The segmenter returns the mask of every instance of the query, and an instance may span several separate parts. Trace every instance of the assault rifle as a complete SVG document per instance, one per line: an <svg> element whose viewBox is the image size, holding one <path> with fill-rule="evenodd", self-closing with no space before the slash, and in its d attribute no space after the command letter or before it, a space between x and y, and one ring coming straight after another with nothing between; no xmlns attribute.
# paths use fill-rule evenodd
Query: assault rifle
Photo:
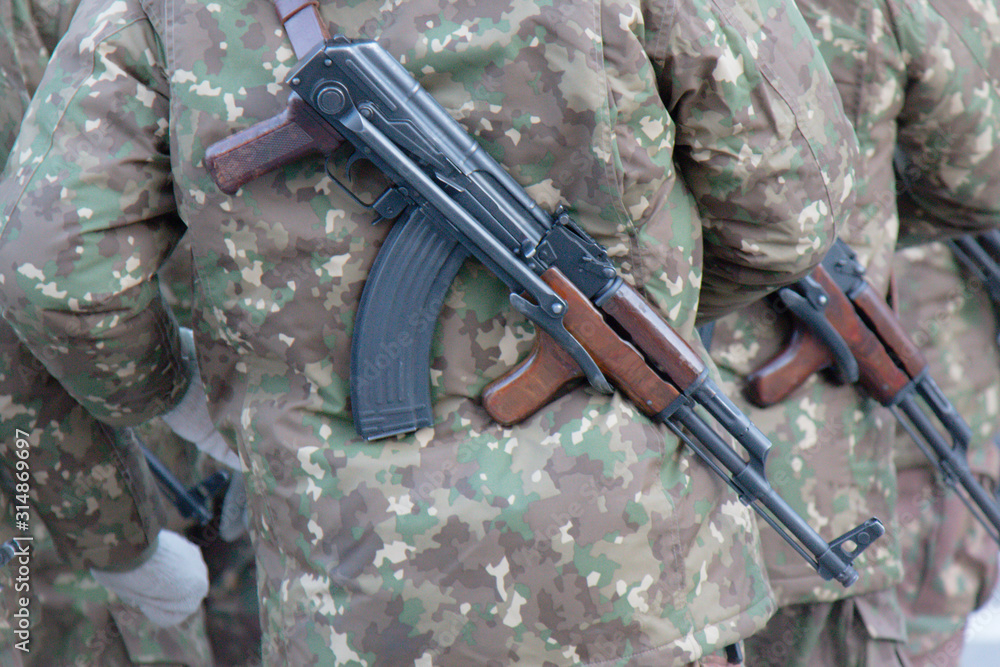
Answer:
<svg viewBox="0 0 1000 667"><path fill-rule="evenodd" d="M347 165L348 174L355 160L368 160L393 183L369 206L382 220L400 217L384 242L367 279L355 320L352 355L352 406L356 429L366 439L376 439L432 425L428 358L434 323L445 295L461 263L471 254L511 288L510 305L537 325L535 347L524 362L486 389L482 402L493 419L507 426L522 420L547 403L568 383L584 377L599 392L612 392L608 377L645 414L674 431L825 578L850 586L859 576L850 563L885 530L874 518L827 544L770 486L764 469L771 443L714 384L702 359L620 276L604 250L561 210L549 215L447 113L394 58L374 42L334 37L307 53L286 77L292 91L287 111L211 146L205 162L220 188L229 192L266 171L312 152L326 152L344 139L356 148ZM748 462L730 447L694 409L700 406L747 450Z"/></svg>
<svg viewBox="0 0 1000 667"><path fill-rule="evenodd" d="M981 486L970 470L967 451L972 431L929 374L927 362L887 304L865 278L864 269L849 246L839 239L818 268L795 285L778 290L774 300L796 317L796 326L786 349L748 377L747 397L762 408L782 401L816 371L830 369L837 383L859 383L868 393L891 412L936 467L943 481L954 490L995 541L1000 542L1000 501ZM951 438L950 444L922 406L926 407Z"/></svg>

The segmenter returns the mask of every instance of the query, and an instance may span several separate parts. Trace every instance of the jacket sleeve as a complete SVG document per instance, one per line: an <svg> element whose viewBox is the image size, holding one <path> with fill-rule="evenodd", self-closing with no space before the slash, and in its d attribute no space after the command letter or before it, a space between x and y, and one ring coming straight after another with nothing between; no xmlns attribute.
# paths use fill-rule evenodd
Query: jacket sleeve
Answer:
<svg viewBox="0 0 1000 667"><path fill-rule="evenodd" d="M969 3L942 1L930 3L905 2L906 11L897 13L909 20L900 20L898 30L903 51L910 54L904 108L900 116L896 170L899 181L900 242L906 245L1000 226L1000 45L996 40L997 18L982 13Z"/></svg>
<svg viewBox="0 0 1000 667"><path fill-rule="evenodd" d="M683 0L667 11L653 3L647 16L647 49L658 72L660 93L678 127L675 160L698 204L704 227L704 276L698 320L715 319L803 276L822 259L852 204L853 169L858 156L857 140L843 112L832 78L818 53L806 24L792 3L779 0L698 2Z"/></svg>
<svg viewBox="0 0 1000 667"><path fill-rule="evenodd" d="M0 167L4 164L16 137L17 129L28 102L27 89L16 58L16 47L13 40L12 16L0 6L0 101Z"/></svg>
<svg viewBox="0 0 1000 667"><path fill-rule="evenodd" d="M151 26L134 2L92 3L78 13L52 59L26 117L0 187L0 289L5 315L25 343L76 400L95 416L112 425L134 425L169 408L186 388L174 323L161 298L155 273L183 232L171 214L174 209L167 144L168 86L155 60L160 52Z"/></svg>

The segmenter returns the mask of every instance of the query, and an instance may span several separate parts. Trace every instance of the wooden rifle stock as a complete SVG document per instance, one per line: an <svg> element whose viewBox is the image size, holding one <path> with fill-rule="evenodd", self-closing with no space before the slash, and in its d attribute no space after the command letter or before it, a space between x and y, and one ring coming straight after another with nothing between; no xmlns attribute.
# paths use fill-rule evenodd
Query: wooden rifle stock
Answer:
<svg viewBox="0 0 1000 667"><path fill-rule="evenodd" d="M245 184L275 169L294 162L307 156L325 154L335 150L344 140L325 122L318 118L313 110L296 94L292 93L289 98L287 107L282 113L247 128L210 146L205 154L205 165L210 175L221 191L233 195Z"/></svg>

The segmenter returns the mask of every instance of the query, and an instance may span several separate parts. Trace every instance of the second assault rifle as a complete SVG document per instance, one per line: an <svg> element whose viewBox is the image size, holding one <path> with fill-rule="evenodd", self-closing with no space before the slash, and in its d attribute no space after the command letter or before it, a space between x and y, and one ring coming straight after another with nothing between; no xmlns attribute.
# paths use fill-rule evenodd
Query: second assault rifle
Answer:
<svg viewBox="0 0 1000 667"><path fill-rule="evenodd" d="M748 376L747 397L762 408L782 401L816 371L829 369L837 383L859 383L877 402L889 408L930 461L934 463L943 481L953 489L995 541L1000 542L1000 503L997 496L984 489L972 473L968 461L968 447L972 431L930 375L926 360L888 305L866 279L864 269L849 246L839 239L818 268L794 285L778 291L774 305L793 314L797 322L787 347L776 357ZM922 406L926 407L951 438L950 444Z"/></svg>
<svg viewBox="0 0 1000 667"><path fill-rule="evenodd" d="M524 419L552 399L569 382L584 377L599 392L611 393L610 379L643 413L673 430L824 577L849 587L859 576L850 563L885 530L874 518L827 544L770 486L764 470L771 443L714 384L702 359L620 276L605 251L562 211L544 212L395 59L375 42L334 37L305 54L286 79L292 91L286 112L211 146L205 160L221 190L233 192L248 180L310 152L325 152L345 140L356 148L346 167L361 159L369 160L392 183L369 207L382 219L398 218L382 246L366 282L355 321L352 355L352 407L357 431L370 440L432 425L428 360L434 321L458 268L470 254L510 287L510 305L537 325L538 336L527 360L488 388L482 399L486 409L496 421L509 425ZM743 460L695 410L703 409L742 445L750 460Z"/></svg>

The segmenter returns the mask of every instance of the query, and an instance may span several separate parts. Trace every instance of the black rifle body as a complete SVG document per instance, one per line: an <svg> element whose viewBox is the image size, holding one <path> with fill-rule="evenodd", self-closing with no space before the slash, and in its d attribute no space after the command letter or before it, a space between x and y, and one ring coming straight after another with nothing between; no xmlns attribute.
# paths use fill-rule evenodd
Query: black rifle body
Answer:
<svg viewBox="0 0 1000 667"><path fill-rule="evenodd" d="M852 560L885 531L874 518L828 544L769 486L764 469L770 442L711 381L702 360L620 277L604 250L562 211L547 214L378 43L337 37L315 48L288 75L293 101L310 107L311 122L324 122L356 149L347 166L348 173L354 160L367 159L393 183L370 207L383 219L402 217L386 240L369 275L356 318L352 355L352 406L358 433L371 440L431 425L427 352L440 305L456 271L468 254L479 260L509 287L511 304L557 343L598 391L611 392L607 374L650 416L674 430L823 576L848 586L858 578ZM622 386L623 371L615 360L599 355L599 344L578 340L575 313L589 308L624 331L649 365L650 382L662 391L656 400ZM735 453L694 410L701 406L745 448L749 462ZM402 314L396 293L402 286L409 310ZM697 444L680 429L681 425L695 434Z"/></svg>

